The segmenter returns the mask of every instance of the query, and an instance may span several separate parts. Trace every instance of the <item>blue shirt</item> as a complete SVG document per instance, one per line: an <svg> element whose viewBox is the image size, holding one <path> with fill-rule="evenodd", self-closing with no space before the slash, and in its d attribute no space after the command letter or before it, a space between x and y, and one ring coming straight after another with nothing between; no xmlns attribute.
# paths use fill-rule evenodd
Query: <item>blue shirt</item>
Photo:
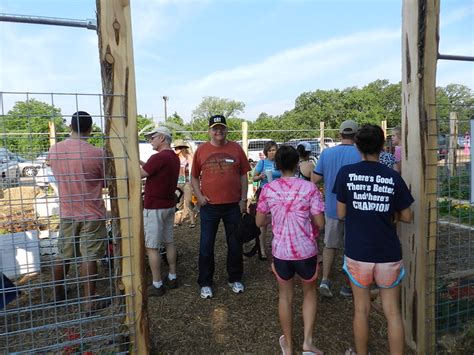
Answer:
<svg viewBox="0 0 474 355"><path fill-rule="evenodd" d="M334 187L334 191L337 195L337 200L346 205L345 229L345 255L352 259L359 261L379 263L396 262L402 259L402 254L400 242L396 232L396 226L393 222L394 214L409 207L415 201L400 174L392 169L378 162L363 161L358 163L345 166L338 173Z"/></svg>
<svg viewBox="0 0 474 355"><path fill-rule="evenodd" d="M325 196L325 212L326 216L337 220L336 201L336 195L332 191L337 174L342 166L359 162L361 159L360 153L354 145L345 144L341 144L324 150L323 151L320 156L317 164L313 172L323 177Z"/></svg>
<svg viewBox="0 0 474 355"><path fill-rule="evenodd" d="M275 168L275 162L267 159L263 159L265 160L259 160L255 168L255 173L260 174L261 174L263 171L265 175L267 175L266 171L271 169L272 174L272 178L273 180L277 179L281 177L281 172ZM267 176L264 180L260 180L260 187L262 187L269 182Z"/></svg>

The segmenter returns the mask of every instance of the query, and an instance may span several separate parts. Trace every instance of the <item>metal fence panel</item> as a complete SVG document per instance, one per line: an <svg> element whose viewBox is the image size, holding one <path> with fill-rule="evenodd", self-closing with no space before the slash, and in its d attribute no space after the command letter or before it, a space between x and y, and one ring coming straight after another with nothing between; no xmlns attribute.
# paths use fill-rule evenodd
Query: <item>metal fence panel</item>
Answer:
<svg viewBox="0 0 474 355"><path fill-rule="evenodd" d="M58 262L58 239L63 238L59 215L58 194L62 194L45 159L51 141L61 141L67 137L71 114L76 111L85 110L91 114L96 129L89 141L97 147L104 148L108 137L104 135L103 95L85 95L64 93L44 94L18 93L0 93L1 103L0 138L1 180L3 197L0 201L0 306L0 353L48 353L127 352L132 346L129 339L135 325L125 323L126 315L125 299L134 295L124 293L120 285L122 274L120 265L127 256L121 255L120 245L130 242L130 233L117 233L117 224L124 218L129 218L128 211L121 211L121 216L113 216L109 210L103 221L107 227L106 232L97 237L105 252L87 261L98 264L97 273L93 277L97 286L96 296L91 300L84 294L84 286L88 280L84 272L85 261L78 254L63 263L67 275L63 281L55 280L52 270ZM113 199L127 199L127 196L112 196L105 187L103 191L103 202L109 207ZM102 179L105 186L122 177L104 175ZM55 287L65 289L64 299L59 299L54 292ZM105 156L100 163L105 167L114 161ZM66 176L73 181L78 176ZM63 164L70 164L70 160L64 159ZM116 156L112 159L128 159ZM92 304L92 310L87 308Z"/></svg>
<svg viewBox="0 0 474 355"><path fill-rule="evenodd" d="M437 208L438 216L437 235L436 266L436 304L431 306L435 307L436 334L431 335L436 337L437 346L440 351L471 351L474 344L474 215L471 192L471 159L472 155L470 141L471 131L470 116L474 111L474 107L459 107L459 113L453 113L448 117L438 117L438 145L437 149L438 161L438 190L437 194L438 202Z"/></svg>

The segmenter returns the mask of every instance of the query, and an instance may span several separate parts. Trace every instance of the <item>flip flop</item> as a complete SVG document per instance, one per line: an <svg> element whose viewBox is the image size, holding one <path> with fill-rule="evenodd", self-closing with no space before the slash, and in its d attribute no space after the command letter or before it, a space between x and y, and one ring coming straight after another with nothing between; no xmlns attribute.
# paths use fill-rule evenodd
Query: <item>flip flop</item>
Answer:
<svg viewBox="0 0 474 355"><path fill-rule="evenodd" d="M196 224L191 224L190 223L189 228L195 228L196 226Z"/></svg>
<svg viewBox="0 0 474 355"><path fill-rule="evenodd" d="M282 354L282 355L286 355L284 348L285 336L283 335L281 335L279 339L279 344L281 348Z"/></svg>

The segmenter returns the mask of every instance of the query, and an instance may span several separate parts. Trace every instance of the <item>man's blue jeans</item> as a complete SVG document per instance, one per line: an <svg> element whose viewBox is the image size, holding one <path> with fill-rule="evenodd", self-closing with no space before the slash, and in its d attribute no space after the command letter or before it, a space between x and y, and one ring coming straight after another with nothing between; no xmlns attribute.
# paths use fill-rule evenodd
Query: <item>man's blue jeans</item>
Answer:
<svg viewBox="0 0 474 355"><path fill-rule="evenodd" d="M199 272L198 283L201 287L208 286L212 286L215 266L214 253L214 248L217 231L221 218L224 223L226 238L228 248L227 257L227 262L228 282L242 281L243 268L242 251L242 245L238 240L236 234L237 227L241 217L240 208L238 204L224 204L216 205L206 204L200 208L201 233L200 238L199 265Z"/></svg>

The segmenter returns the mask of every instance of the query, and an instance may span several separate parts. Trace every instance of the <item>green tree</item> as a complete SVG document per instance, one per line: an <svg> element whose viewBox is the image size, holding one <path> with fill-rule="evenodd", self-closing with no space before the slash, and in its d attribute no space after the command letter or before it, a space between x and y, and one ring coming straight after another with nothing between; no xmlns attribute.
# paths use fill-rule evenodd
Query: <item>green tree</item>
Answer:
<svg viewBox="0 0 474 355"><path fill-rule="evenodd" d="M469 120L474 117L474 93L469 87L458 84L450 84L445 87L438 87L436 92L437 96L437 114L439 121L439 130L444 133L449 133L449 117L451 112L456 112L458 115L459 128L458 129L459 134L463 134L465 132L470 130L470 125Z"/></svg>
<svg viewBox="0 0 474 355"><path fill-rule="evenodd" d="M192 115L193 122L199 126L203 121L207 121L209 117L216 114L220 114L227 118L234 118L240 114L244 112L245 104L241 102L229 99L208 96L203 98L202 102L198 106L197 108L193 110Z"/></svg>
<svg viewBox="0 0 474 355"><path fill-rule="evenodd" d="M2 145L7 147L12 152L22 155L27 158L34 158L39 154L49 148L49 122L53 122L55 125L56 134L60 134L69 131L62 117L60 109L46 103L33 99L28 100L16 102L12 109L8 111L7 115L0 116L0 129L3 134Z"/></svg>
<svg viewBox="0 0 474 355"><path fill-rule="evenodd" d="M92 127L92 131L90 137L88 138L88 142L93 145L99 148L104 148L105 146L105 140L104 131L103 133L99 126L94 123L93 123Z"/></svg>
<svg viewBox="0 0 474 355"><path fill-rule="evenodd" d="M337 89L329 90L317 90L313 92L306 92L297 97L295 104L295 108L282 115L282 120L285 121L291 120L298 128L305 129L311 128L315 129L319 128L320 122L324 122L328 132L325 132L326 136L333 137L337 136L337 129L342 122L347 119L353 119L360 123L374 123L379 124L383 120L387 120L389 128L400 124L401 112L401 84L391 84L386 80L377 80L361 88L353 87L349 87L342 90Z"/></svg>
<svg viewBox="0 0 474 355"><path fill-rule="evenodd" d="M148 118L145 114L145 116L138 114L137 117L137 123L138 139L141 141L145 140L144 133L151 131L155 124L153 120L154 119Z"/></svg>

